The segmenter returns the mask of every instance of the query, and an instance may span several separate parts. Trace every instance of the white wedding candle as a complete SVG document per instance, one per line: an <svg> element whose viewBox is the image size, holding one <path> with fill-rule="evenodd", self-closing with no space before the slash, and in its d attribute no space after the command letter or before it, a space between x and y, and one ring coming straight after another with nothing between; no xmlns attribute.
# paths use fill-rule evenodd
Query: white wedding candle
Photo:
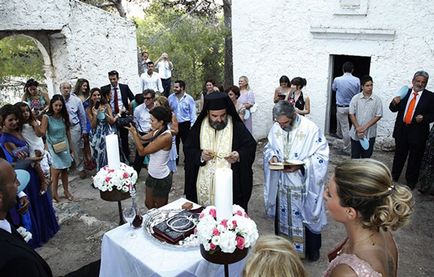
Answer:
<svg viewBox="0 0 434 277"><path fill-rule="evenodd" d="M119 151L118 136L115 134L110 134L105 137L106 141L106 149L107 153L108 167L112 169L119 169L120 167L120 160Z"/></svg>
<svg viewBox="0 0 434 277"><path fill-rule="evenodd" d="M233 178L232 174L232 170L228 168L217 168L215 172L214 186L215 188L215 200L214 198L216 209L218 223L219 222L224 219L228 219L232 216L233 194L233 189L232 182Z"/></svg>

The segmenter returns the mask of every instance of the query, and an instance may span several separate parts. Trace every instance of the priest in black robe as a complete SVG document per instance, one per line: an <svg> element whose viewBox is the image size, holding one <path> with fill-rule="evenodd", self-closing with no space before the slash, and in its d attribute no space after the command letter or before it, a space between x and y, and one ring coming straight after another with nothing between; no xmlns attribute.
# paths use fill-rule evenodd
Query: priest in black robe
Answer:
<svg viewBox="0 0 434 277"><path fill-rule="evenodd" d="M246 127L240 118L230 98L225 93L215 92L205 96L204 106L190 132L184 148L185 158L185 192L187 199L204 206L215 205L214 200L214 186L218 188L218 184L214 184L214 176L215 168L224 167L231 168L233 173L233 203L242 206L247 212L248 202L251 196L253 183L253 176L252 165L255 159L256 145L256 141Z"/></svg>

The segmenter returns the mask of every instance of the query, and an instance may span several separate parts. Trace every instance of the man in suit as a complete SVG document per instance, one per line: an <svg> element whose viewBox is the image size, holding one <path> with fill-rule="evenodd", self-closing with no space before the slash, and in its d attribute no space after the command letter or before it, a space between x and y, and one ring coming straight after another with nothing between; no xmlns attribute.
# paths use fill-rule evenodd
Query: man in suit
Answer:
<svg viewBox="0 0 434 277"><path fill-rule="evenodd" d="M0 158L0 250L0 276L4 276L25 277L29 276L36 277L53 277L51 269L44 259L25 242L23 238L7 220L6 217L8 211L16 206L17 202L16 196L19 183L17 175L10 164L5 160ZM100 267L100 260L88 264L73 272L64 275L70 277L86 276L91 277L98 276Z"/></svg>
<svg viewBox="0 0 434 277"><path fill-rule="evenodd" d="M117 71L113 70L108 73L110 84L105 86L101 87L102 94L107 94L105 93L111 92L110 103L111 108L114 116L118 114L123 115L128 111L129 104L134 98L134 96L128 85L119 83L119 75ZM124 154L128 160L126 163L129 163L130 151L128 141L128 130L124 128L119 128L119 132L121 141L121 147Z"/></svg>
<svg viewBox="0 0 434 277"><path fill-rule="evenodd" d="M414 75L412 82L412 87L401 100L400 96L394 97L388 108L393 112L398 112L395 123L393 134L396 146L392 169L392 176L394 181L398 181L408 155L407 169L405 175L408 186L413 190L417 184L421 162L425 147L426 142L429 132L429 124L434 121L434 93L425 89L429 78L428 72L422 71L417 71Z"/></svg>
<svg viewBox="0 0 434 277"><path fill-rule="evenodd" d="M52 276L51 270L42 257L29 246L11 224L5 219L8 210L15 207L17 203L16 193L19 183L16 174L9 163L1 158L0 161L0 250L0 276Z"/></svg>

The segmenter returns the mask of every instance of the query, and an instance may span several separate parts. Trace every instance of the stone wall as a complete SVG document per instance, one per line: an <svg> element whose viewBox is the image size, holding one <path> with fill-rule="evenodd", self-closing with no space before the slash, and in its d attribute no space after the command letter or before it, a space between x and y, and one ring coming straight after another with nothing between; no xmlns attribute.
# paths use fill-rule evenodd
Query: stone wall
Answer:
<svg viewBox="0 0 434 277"><path fill-rule="evenodd" d="M64 81L69 81L74 85L77 78L85 78L89 80L91 87L100 86L108 84L107 71L116 70L120 73L120 82L129 84L134 93L139 92L139 77L137 71L137 51L135 26L132 21L109 13L95 7L73 0L51 0L47 1L23 0L12 0L8 1L0 0L0 38L15 34L25 34L38 40L43 48L41 52L46 52L49 57L44 57L44 67L49 94L58 93L59 84Z"/></svg>
<svg viewBox="0 0 434 277"><path fill-rule="evenodd" d="M311 97L311 113L309 117L321 128L325 130L328 111L328 97L331 85L331 55L350 55L371 57L370 75L374 78L374 92L383 99L384 116L379 123L379 136L383 138L391 136L395 115L388 110L388 105L394 94L404 83L409 83L415 71L423 69L434 76L434 36L431 31L434 27L434 21L428 19L434 15L434 5L429 1L392 1L380 1L356 0L340 1L293 0L259 1L240 0L232 2L232 19L234 70L234 79L247 74L259 105L257 112L253 114L253 133L256 138L266 137L272 123L271 113L274 89L279 85L278 80L282 74L290 77L301 76L307 79L308 84L304 91ZM426 88L433 90L434 86L431 80ZM342 5L354 2L355 8Z"/></svg>

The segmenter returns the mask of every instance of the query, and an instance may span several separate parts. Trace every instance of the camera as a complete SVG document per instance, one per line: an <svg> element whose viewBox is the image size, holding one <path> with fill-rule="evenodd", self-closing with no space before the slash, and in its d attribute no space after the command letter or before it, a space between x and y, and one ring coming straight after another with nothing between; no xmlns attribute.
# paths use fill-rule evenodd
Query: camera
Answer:
<svg viewBox="0 0 434 277"><path fill-rule="evenodd" d="M116 123L118 127L129 127L131 123L134 127L134 117L130 115L125 115L125 116L117 118L117 119Z"/></svg>
<svg viewBox="0 0 434 277"><path fill-rule="evenodd" d="M95 109L99 109L100 105L100 101L96 101L95 106L94 105Z"/></svg>

